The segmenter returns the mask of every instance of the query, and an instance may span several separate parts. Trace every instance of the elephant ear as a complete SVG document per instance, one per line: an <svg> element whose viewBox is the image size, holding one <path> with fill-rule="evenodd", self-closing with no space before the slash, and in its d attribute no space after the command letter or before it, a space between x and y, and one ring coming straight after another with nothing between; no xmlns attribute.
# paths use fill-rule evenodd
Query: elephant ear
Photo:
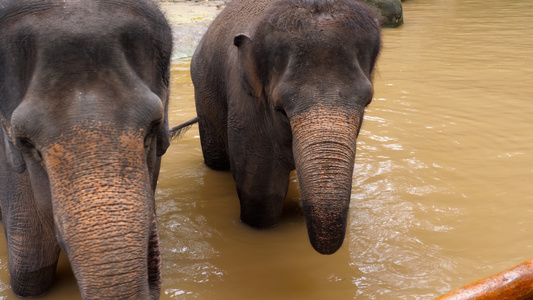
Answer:
<svg viewBox="0 0 533 300"><path fill-rule="evenodd" d="M244 34L240 34L234 37L234 45L238 47L238 55L239 65L241 72L241 76L242 85L247 92L249 94L257 98L261 98L263 89L259 74L258 73L258 66L253 54L253 42L250 37Z"/></svg>
<svg viewBox="0 0 533 300"><path fill-rule="evenodd" d="M4 140L4 145L7 158L8 162L14 171L18 173L22 173L25 171L26 167L22 154L14 145L10 139L4 127L2 127Z"/></svg>

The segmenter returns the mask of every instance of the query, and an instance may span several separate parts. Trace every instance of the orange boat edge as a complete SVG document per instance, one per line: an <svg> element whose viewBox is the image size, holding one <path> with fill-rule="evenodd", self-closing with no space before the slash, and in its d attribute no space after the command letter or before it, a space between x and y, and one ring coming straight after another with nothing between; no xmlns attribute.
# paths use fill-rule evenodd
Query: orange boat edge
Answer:
<svg viewBox="0 0 533 300"><path fill-rule="evenodd" d="M520 300L533 299L533 258L514 267L497 274L475 282L455 290L434 300Z"/></svg>

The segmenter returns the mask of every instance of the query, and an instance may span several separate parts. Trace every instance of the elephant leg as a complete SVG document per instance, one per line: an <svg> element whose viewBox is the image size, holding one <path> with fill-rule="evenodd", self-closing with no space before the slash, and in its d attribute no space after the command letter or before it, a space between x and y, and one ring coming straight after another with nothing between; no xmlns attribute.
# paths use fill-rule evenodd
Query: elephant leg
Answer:
<svg viewBox="0 0 533 300"><path fill-rule="evenodd" d="M236 186L240 202L241 214L241 220L245 223L253 227L262 228L266 228L274 226L278 223L281 217L283 205L287 193L289 182L290 170L281 159L277 152L264 147L264 143L258 142L257 136L245 134L233 134L234 138L229 140L231 157L232 172L236 182Z"/></svg>
<svg viewBox="0 0 533 300"><path fill-rule="evenodd" d="M220 136L213 125L204 117L200 117L199 122L199 128L202 150L205 164L210 168L216 170L226 170L230 168L229 158L226 149L226 145L224 141Z"/></svg>
<svg viewBox="0 0 533 300"><path fill-rule="evenodd" d="M21 174L14 172L7 160L6 149L2 143L2 131L0 131L0 207L8 251L8 259L11 283L13 292L18 295L24 297L40 295L48 291L54 281L57 262L59 258L60 248L56 239L53 219L50 212L37 205L27 171Z"/></svg>
<svg viewBox="0 0 533 300"><path fill-rule="evenodd" d="M7 242L9 267L12 290L17 295L23 297L37 296L43 294L49 290L54 281L57 263L59 258L60 248L55 237L53 219L46 216L34 203L31 187L27 180L19 180L24 175L14 174L5 169L1 171L13 176L9 181L4 176L0 177L0 185L2 189L0 193L0 200L5 234Z"/></svg>

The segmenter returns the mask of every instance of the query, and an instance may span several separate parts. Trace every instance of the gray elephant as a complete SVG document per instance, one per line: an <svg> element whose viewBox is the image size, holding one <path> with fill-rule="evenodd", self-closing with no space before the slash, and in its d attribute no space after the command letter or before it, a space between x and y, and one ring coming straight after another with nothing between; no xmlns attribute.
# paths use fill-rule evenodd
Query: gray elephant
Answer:
<svg viewBox="0 0 533 300"><path fill-rule="evenodd" d="M160 291L160 255L154 196L161 157L170 143L167 117L170 57L172 46L171 30L156 4L147 0L99 0L67 1L1 0L0 6L0 207L8 247L9 267L12 290L21 297L44 294L53 283L60 247L66 252L84 299L157 299Z"/></svg>
<svg viewBox="0 0 533 300"><path fill-rule="evenodd" d="M311 243L318 252L328 254L336 252L343 242L347 223L357 138L363 118L365 106L369 104L373 96L372 73L380 48L380 29L377 19L365 5L352 0L233 0L213 22L201 41L192 59L191 73L194 86L201 142L205 162L208 167L221 170L230 168L235 179L241 207L241 220L254 227L263 228L273 226L279 222L289 182L289 173L296 168L298 175L303 206Z"/></svg>

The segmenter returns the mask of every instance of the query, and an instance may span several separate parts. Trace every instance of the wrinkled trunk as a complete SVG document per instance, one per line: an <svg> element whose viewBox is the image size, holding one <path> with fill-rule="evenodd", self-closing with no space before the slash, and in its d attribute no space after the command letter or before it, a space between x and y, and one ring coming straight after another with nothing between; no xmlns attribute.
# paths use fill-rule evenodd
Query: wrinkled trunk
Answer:
<svg viewBox="0 0 533 300"><path fill-rule="evenodd" d="M346 229L352 183L352 178L356 146L356 139L360 124L360 117L358 113L345 111L340 108L327 109L319 106L301 115L294 116L291 120L291 124L293 135L293 148L296 170L298 175L302 200L310 241L314 248L322 254L331 254L337 251L343 243Z"/></svg>
<svg viewBox="0 0 533 300"><path fill-rule="evenodd" d="M141 134L123 133L119 135L111 129L104 128L99 131L79 129L75 130L76 134L60 139L46 150L45 155L46 168L50 179L55 223L59 242L67 253L84 299L141 299L158 298L160 281L158 236L155 221L154 199Z"/></svg>

